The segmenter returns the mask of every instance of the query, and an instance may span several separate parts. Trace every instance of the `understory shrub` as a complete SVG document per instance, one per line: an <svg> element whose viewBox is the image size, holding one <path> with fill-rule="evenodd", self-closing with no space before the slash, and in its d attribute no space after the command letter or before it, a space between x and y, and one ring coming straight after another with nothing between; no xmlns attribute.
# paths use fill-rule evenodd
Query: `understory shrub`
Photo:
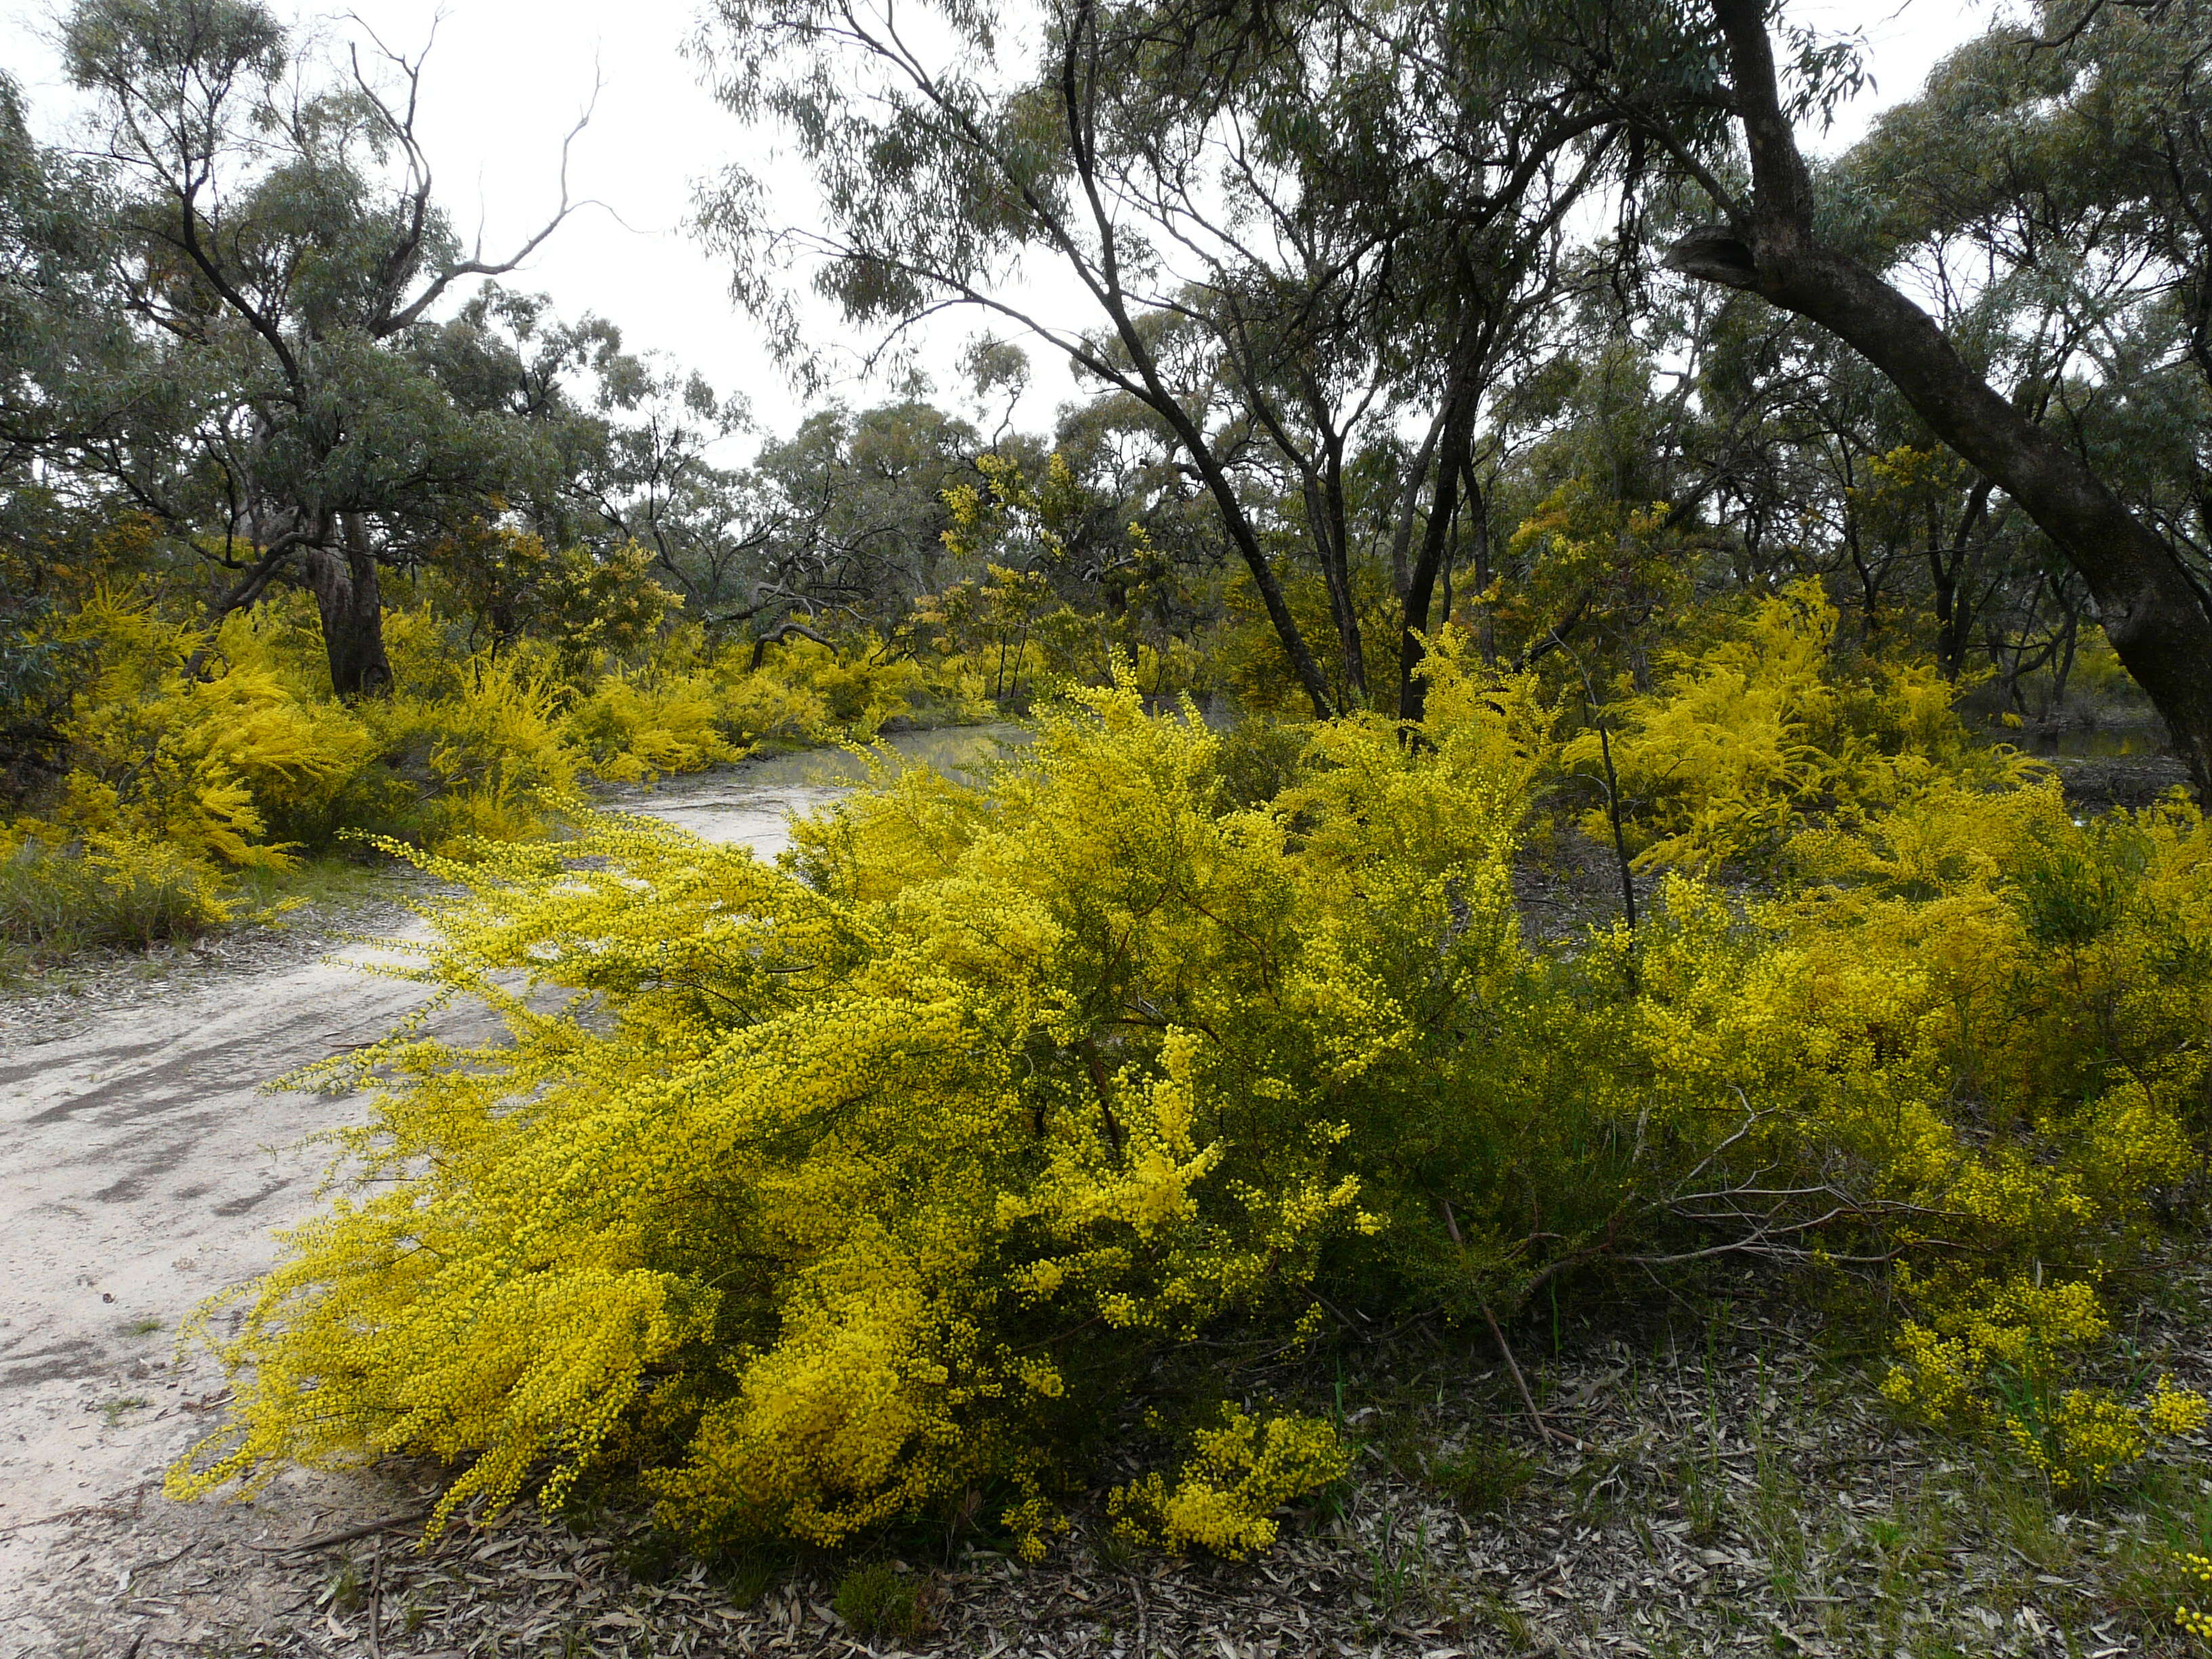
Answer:
<svg viewBox="0 0 2212 1659"><path fill-rule="evenodd" d="M1229 1559L1242 1559L1269 1548L1279 1532L1273 1511L1343 1477L1350 1461L1331 1424L1313 1417L1279 1413L1260 1420L1232 1407L1218 1425L1200 1428L1192 1437L1191 1455L1171 1480L1156 1471L1113 1492L1109 1504L1120 1532L1133 1541L1154 1543L1178 1550L1196 1544Z"/></svg>
<svg viewBox="0 0 2212 1659"><path fill-rule="evenodd" d="M795 641L754 667L749 652L710 650L698 628L671 623L624 661L588 644L606 630L550 644L522 638L499 650L469 650L453 621L425 605L387 613L386 638L398 683L391 696L343 704L331 696L315 610L303 595L281 596L210 629L179 622L140 593L100 588L72 611L46 617L34 647L75 664L74 688L54 721L58 776L4 827L8 846L20 850L0 914L0 939L18 951L49 957L93 945L137 945L217 925L232 913L238 872L287 870L301 849L328 850L364 833L436 850L545 837L575 813L582 780L638 782L735 760L764 743L870 738L895 719L975 720L988 713L958 662L925 670L872 635L834 647Z"/></svg>
<svg viewBox="0 0 2212 1659"><path fill-rule="evenodd" d="M1923 658L1840 659L1837 648L1838 615L1814 580L1802 580L1751 605L1737 625L1665 659L1665 682L1653 691L1626 698L1606 714L1628 840L1644 866L1680 867L1709 873L1729 861L1767 866L1799 830L1817 825L1850 827L1940 784L1983 793L2016 786L2035 775L2033 765L2011 749L1978 744L1954 713L1955 689ZM1577 733L1562 756L1568 769L1594 774L1605 760L1596 730ZM1585 819L1591 836L1605 841L1612 828L1601 809Z"/></svg>
<svg viewBox="0 0 2212 1659"><path fill-rule="evenodd" d="M136 948L197 935L230 920L234 909L209 872L172 844L126 835L100 835L76 847L55 848L27 836L11 846L0 836L0 943L33 958L94 946Z"/></svg>
<svg viewBox="0 0 2212 1659"><path fill-rule="evenodd" d="M923 1623L923 1586L912 1577L885 1563L876 1563L855 1569L840 1583L831 1601L836 1617L861 1638L880 1636L907 1639L920 1634Z"/></svg>
<svg viewBox="0 0 2212 1659"><path fill-rule="evenodd" d="M1282 1505L1334 1480L1344 1462L1328 1421L1259 1386L1238 1360L1315 1339L1328 1300L1486 1322L1614 1272L1669 1276L1724 1258L1886 1283L1901 1312L1889 1392L1903 1407L2014 1444L2058 1486L2106 1482L2159 1436L2194 1431L2203 1401L2112 1370L2111 1301L2161 1224L2189 1212L2212 1139L2203 1033L2212 1018L2212 844L2186 805L2076 824L2054 783L1949 769L1917 682L1875 684L1837 732L1888 726L1862 768L1889 780L1820 817L1796 789L1757 842L1777 874L1759 899L1677 870L1644 919L1538 946L1522 934L1510 878L1516 845L1547 780L1568 766L1535 682L1476 671L1445 633L1418 743L1378 717L1318 725L1256 791L1246 739L1228 745L1189 713L1152 714L1131 677L1046 713L1034 744L978 786L902 771L805 824L776 866L652 822L601 818L561 846L481 845L465 863L416 855L467 896L437 906L421 979L500 1012L507 1039L465 1054L405 1031L315 1070L322 1085L370 1091L352 1192L299 1230L221 1346L238 1389L231 1419L172 1475L183 1495L308 1463L427 1452L456 1469L439 1510L637 1470L669 1525L721 1547L769 1535L830 1544L995 1494L999 1521L1036 1553L1111 1463L1121 1520L1137 1536L1240 1555L1267 1546ZM1693 677L1657 694L1639 730L1677 732L1729 720ZM1812 695L1799 657L1751 653L1743 681L1761 707ZM1175 1402L1177 1349L1206 1341L1206 1402Z"/></svg>

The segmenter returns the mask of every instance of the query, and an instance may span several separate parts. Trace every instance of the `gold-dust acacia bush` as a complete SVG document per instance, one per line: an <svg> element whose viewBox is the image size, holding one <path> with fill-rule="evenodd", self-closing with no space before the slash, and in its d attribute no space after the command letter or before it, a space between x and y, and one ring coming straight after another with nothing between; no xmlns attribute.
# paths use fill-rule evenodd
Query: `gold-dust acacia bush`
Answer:
<svg viewBox="0 0 2212 1659"><path fill-rule="evenodd" d="M236 1420L178 1484L194 1492L294 1459L416 1449L465 1463L445 1504L506 1499L550 1462L555 1486L615 1454L646 1462L671 1518L702 1534L775 1531L826 1543L983 1486L1006 1492L1006 1522L1041 1548L1074 1444L1158 1349L1241 1320L1310 1321L1304 1289L1328 1242L1376 1224L1336 1150L1347 1132L1320 1079L1351 1079L1390 1050L1391 1010L1376 913L1340 880L1341 849L1301 860L1272 816L1217 810L1212 737L1194 720L1148 718L1127 687L1084 696L988 792L908 772L805 832L789 870L647 823L606 823L559 849L488 848L469 866L439 866L473 891L442 910L423 976L503 1011L512 1043L464 1055L404 1035L326 1073L380 1083L356 1194L300 1231L227 1349L242 1388ZM1502 842L1503 832L1410 811L1393 825L1410 839ZM557 1013L513 987L515 969L590 1000ZM1327 1478L1326 1429L1304 1427L1299 1466ZM1470 895L1494 944L1502 878ZM1287 1495L1274 1478L1236 1488L1271 1508Z"/></svg>
<svg viewBox="0 0 2212 1659"><path fill-rule="evenodd" d="M101 592L59 626L62 636L84 647L96 665L63 728L72 766L45 819L64 836L125 833L168 844L212 869L284 863L285 849L271 836L272 823L315 818L368 758L374 744L368 732L349 712L329 701L305 699L262 648L247 619L236 618L216 634L173 623L138 597Z"/></svg>
<svg viewBox="0 0 2212 1659"><path fill-rule="evenodd" d="M456 1468L443 1510L616 1467L642 1470L670 1521L706 1537L776 1533L826 1543L988 1490L1031 1550L1044 1547L1069 1489L1099 1479L1101 1440L1144 1456L1110 1473L1130 1532L1235 1554L1265 1547L1277 1508L1340 1468L1326 1425L1245 1387L1234 1355L1311 1334L1328 1299L1507 1319L1535 1291L1616 1267L1666 1276L1725 1257L1892 1279L1905 1312L1889 1392L1905 1407L2014 1444L2057 1483L2106 1481L2160 1435L2195 1432L2203 1402L2170 1386L2136 1399L2109 1365L2112 1301L2205 1161L2205 1027L2212 1014L2212 847L2187 806L2077 825L2053 785L1959 774L1902 739L1867 763L1891 780L1823 817L1802 794L1759 832L1774 881L1758 900L1678 871L1644 919L1537 948L1522 935L1510 880L1516 836L1558 750L1533 682L1482 676L1443 632L1421 743L1376 717L1315 726L1263 805L1249 805L1219 738L1188 716L1148 715L1133 684L1078 695L986 786L900 772L803 826L781 867L653 823L605 822L562 847L498 847L437 869L469 890L439 909L421 976L500 1011L510 1040L464 1054L406 1031L321 1073L373 1090L354 1188L292 1239L223 1349L239 1386L233 1419L175 1478L187 1494L307 1462L427 1451ZM1180 1448L1133 1426L1194 1337L1207 1341L1215 1408ZM1744 666L1753 694L1827 673L1785 650Z"/></svg>
<svg viewBox="0 0 2212 1659"><path fill-rule="evenodd" d="M2056 780L2016 753L1971 745L1944 687L1923 663L1843 663L1833 648L1834 611L1803 585L1755 605L1734 635L1627 707L1616 755L1643 864L1761 872L1764 896L1748 901L1674 874L1636 956L1655 1098L1701 1076L1742 1091L1745 1146L1804 1173L1833 1222L1796 1236L1768 1224L1767 1242L1893 1263L1903 1317L1885 1393L1937 1425L1991 1433L2063 1492L2081 1495L2105 1484L2158 1440L2201 1427L2203 1401L2169 1385L2106 1383L2118 1282L2163 1227L2194 1215L2212 1133L2204 1032L2212 1027L2212 838L2197 809L2177 799L2148 811L2078 820Z"/></svg>
<svg viewBox="0 0 2212 1659"><path fill-rule="evenodd" d="M1810 579L1755 601L1732 628L1665 660L1662 684L1621 701L1606 714L1614 728L1610 745L1631 842L1642 865L1710 872L1728 862L1768 866L1797 831L1814 823L1852 825L1943 781L1984 791L2016 787L2032 775L2016 752L1974 744L1953 710L1955 691L1924 659L1874 659L1845 665L1837 653L1838 611ZM1605 757L1595 729L1577 735L1563 756L1569 768L1593 774ZM1589 827L1601 840L1611 832L1602 811L1591 814Z"/></svg>
<svg viewBox="0 0 2212 1659"><path fill-rule="evenodd" d="M2181 802L2077 823L2054 780L1988 793L1942 782L1856 830L1802 835L1791 854L1800 874L1790 921L1827 957L1893 961L1923 987L1918 1026L1942 1063L1930 1072L1930 1091L1964 1145L1948 1148L1923 1131L1921 1163L1942 1197L1913 1233L1928 1242L1921 1262L1899 1276L1907 1316L1886 1393L1936 1421L1997 1431L2062 1492L2092 1491L2157 1439L2201 1427L2203 1402L2161 1385L2130 1393L2097 1381L2112 1346L2111 1300L2160 1231L2197 1218L2211 1135L2204 1032L2212 1026L2212 838L2197 810Z"/></svg>
<svg viewBox="0 0 2212 1659"><path fill-rule="evenodd" d="M1274 1512L1289 1502L1327 1486L1348 1473L1349 1458L1328 1423L1311 1417L1282 1414L1257 1418L1231 1406L1218 1425L1199 1427L1192 1436L1191 1456L1172 1480L1156 1471L1114 1491L1109 1504L1119 1532L1133 1540L1179 1549L1195 1544L1228 1559L1243 1559L1272 1547L1280 1531Z"/></svg>
<svg viewBox="0 0 2212 1659"><path fill-rule="evenodd" d="M216 878L203 865L168 843L128 834L93 835L71 847L62 848L0 824L0 981L23 962L94 945L143 949L163 941L191 937L230 920L234 911Z"/></svg>

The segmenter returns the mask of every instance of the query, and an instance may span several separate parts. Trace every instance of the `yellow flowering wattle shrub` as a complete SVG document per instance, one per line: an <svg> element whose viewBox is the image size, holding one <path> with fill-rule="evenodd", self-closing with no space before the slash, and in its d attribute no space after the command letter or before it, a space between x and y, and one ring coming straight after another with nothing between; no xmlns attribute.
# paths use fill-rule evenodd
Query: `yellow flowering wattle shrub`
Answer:
<svg viewBox="0 0 2212 1659"><path fill-rule="evenodd" d="M404 824L411 835L439 848L475 836L495 841L524 841L540 836L571 799L585 759L566 739L561 720L562 689L525 653L471 660L451 690L429 693L402 687L388 697L359 706L359 716L374 730L386 768L415 793Z"/></svg>
<svg viewBox="0 0 2212 1659"><path fill-rule="evenodd" d="M568 712L564 730L568 738L589 757L592 771L612 782L649 781L663 775L699 770L736 759L741 751L723 734L720 702L711 678L697 673L659 680L616 673L608 675Z"/></svg>
<svg viewBox="0 0 2212 1659"><path fill-rule="evenodd" d="M334 703L304 701L259 654L242 618L215 635L169 622L143 601L102 591L60 625L58 636L88 651L96 668L77 695L63 733L76 763L43 820L60 837L123 832L167 843L210 868L283 863L286 848L271 838L272 825L314 818L368 759L374 743L362 725Z"/></svg>
<svg viewBox="0 0 2212 1659"><path fill-rule="evenodd" d="M1377 1225L1336 1151L1346 1129L1309 1083L1316 1054L1347 1080L1372 1061L1378 1009L1341 982L1382 921L1327 873L1294 858L1269 817L1213 811L1212 738L1198 724L1145 717L1133 690L1115 690L1049 722L1025 762L987 793L906 775L804 834L791 870L647 823L606 823L558 850L489 847L468 867L436 866L473 891L446 908L422 974L503 1011L512 1042L464 1057L404 1034L325 1073L380 1084L374 1122L355 1139L366 1176L357 1196L294 1236L292 1257L262 1288L228 1355L242 1372L239 1421L179 1486L197 1491L275 1462L416 1447L469 1462L445 1500L506 1499L549 1461L555 1486L608 1456L643 1457L670 1516L698 1534L780 1531L823 1542L995 1482L1034 1548L1054 1522L1049 1495L1068 1475L1056 1425L1099 1411L1139 1353L1277 1307L1295 1319L1323 1247ZM547 1012L504 977L515 970L593 1000L591 1018Z"/></svg>
<svg viewBox="0 0 2212 1659"><path fill-rule="evenodd" d="M94 834L73 848L61 848L0 826L0 974L10 968L9 946L34 951L101 945L143 949L159 942L190 936L231 920L235 906L223 896L219 881L204 866L170 843L126 834Z"/></svg>
<svg viewBox="0 0 2212 1659"><path fill-rule="evenodd" d="M2204 1402L2165 1383L2139 1399L2110 1374L2112 1301L2158 1230L2187 1211L2211 1140L2204 1032L2212 1024L2212 837L2185 805L2077 824L2057 789L2002 757L1963 775L1940 759L1948 730L1906 695L1833 717L1852 767L1762 821L1757 850L1774 875L1757 898L1676 871L1640 921L1534 945L1522 933L1510 875L1522 828L1562 757L1534 678L1487 676L1444 629L1419 742L1376 716L1305 728L1258 805L1226 741L1188 714L1148 714L1133 679L1072 697L983 785L900 770L804 825L778 866L649 823L602 819L561 846L494 845L432 867L468 890L439 907L420 975L503 1015L507 1041L463 1054L406 1030L319 1073L371 1091L353 1188L291 1241L223 1348L239 1390L232 1419L173 1478L187 1494L306 1462L429 1452L456 1469L441 1510L635 1471L673 1524L709 1540L778 1534L827 1544L992 1493L1002 1522L1041 1550L1110 1442L1155 1465L1121 1480L1113 1508L1132 1534L1237 1555L1267 1547L1282 1507L1343 1468L1328 1426L1249 1385L1233 1355L1311 1339L1328 1300L1504 1320L1540 1290L1616 1269L1663 1275L1729 1258L1887 1279L1901 1313L1886 1393L1931 1420L1989 1435L2068 1491L2109 1481L2160 1437L2197 1431ZM1213 1343L1215 1418L1180 1449L1130 1425L1174 1380L1166 1355L1193 1337ZM1829 672L1796 649L1785 640L1740 665L1757 705L1774 677L1810 699ZM1725 714L1694 676L1656 696L1638 729L1680 732Z"/></svg>
<svg viewBox="0 0 2212 1659"><path fill-rule="evenodd" d="M2016 751L1977 745L1953 710L1954 690L1926 660L1873 660L1844 667L1836 650L1838 615L1815 580L1805 580L1758 601L1721 636L1668 657L1664 683L1613 709L1612 757L1639 864L1710 871L1729 860L1765 861L1778 854L1796 832L1821 823L1856 823L1941 781L1982 791L2016 787L2035 771ZM1595 731L1581 732L1565 749L1565 764L1586 773L1603 759ZM1593 812L1588 828L1601 840L1611 834L1604 813Z"/></svg>
<svg viewBox="0 0 2212 1659"><path fill-rule="evenodd" d="M2212 1027L2212 835L2186 803L2077 822L2056 780L2014 753L1970 751L1946 694L1916 665L1838 668L1832 608L1802 586L1757 605L1738 635L1632 706L1616 750L1644 864L1754 862L1768 872L1769 897L1729 901L1676 875L1665 885L1665 919L1637 953L1645 989L1668 993L1652 1053L1674 1079L1727 1074L1760 1121L1751 1144L1784 1127L1791 1095L1815 1106L1796 1167L1813 1168L1853 1227L1877 1221L1859 1249L1895 1261L1904 1316L1885 1393L1937 1424L1993 1431L2063 1491L2100 1486L2187 1416L2172 1390L2133 1406L2106 1388L2075 1386L2110 1346L2105 1285L2192 1195L2212 1139L2204 1032Z"/></svg>

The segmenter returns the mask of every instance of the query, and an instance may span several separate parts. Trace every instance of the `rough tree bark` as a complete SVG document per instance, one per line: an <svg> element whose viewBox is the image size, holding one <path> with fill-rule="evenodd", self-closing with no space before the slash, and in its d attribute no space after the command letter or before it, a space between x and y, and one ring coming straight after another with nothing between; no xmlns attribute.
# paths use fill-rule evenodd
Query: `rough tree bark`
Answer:
<svg viewBox="0 0 2212 1659"><path fill-rule="evenodd" d="M1321 441L1320 465L1304 484L1305 506L1338 639L1345 687L1349 707L1363 707L1367 700L1366 669L1351 569L1349 516L1346 501L1343 436L1332 431Z"/></svg>
<svg viewBox="0 0 2212 1659"><path fill-rule="evenodd" d="M305 551L303 576L317 600L333 692L345 701L389 695L394 682L383 638L379 570L365 522L361 514L348 513L342 519L343 548L313 547Z"/></svg>
<svg viewBox="0 0 2212 1659"><path fill-rule="evenodd" d="M1928 314L1867 266L1820 242L1814 232L1812 182L1780 99L1765 0L1711 0L1727 47L1736 116L1747 137L1753 188L1748 203L1729 201L1715 184L1730 222L1693 229L1670 249L1666 264L1692 277L1757 295L1814 323L1848 343L1893 383L1936 434L2021 505L2083 577L2114 651L2164 717L2202 800L2212 805L2212 612L2166 543L2129 510L2075 448L2017 409L1971 368Z"/></svg>

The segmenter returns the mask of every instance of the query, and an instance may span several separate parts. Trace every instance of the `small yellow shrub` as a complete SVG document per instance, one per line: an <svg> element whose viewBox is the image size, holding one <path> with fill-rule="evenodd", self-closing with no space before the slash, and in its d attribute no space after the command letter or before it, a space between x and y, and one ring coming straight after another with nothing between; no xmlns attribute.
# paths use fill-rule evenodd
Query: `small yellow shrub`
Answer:
<svg viewBox="0 0 2212 1659"><path fill-rule="evenodd" d="M1272 1547L1279 1529L1273 1515L1286 1504L1323 1489L1348 1473L1350 1461L1332 1425L1320 1419L1288 1413L1255 1418L1231 1406L1218 1425L1200 1429L1192 1436L1192 1453L1171 1482L1156 1472L1115 1490L1109 1502L1118 1531L1133 1541L1155 1544L1179 1551L1194 1546L1237 1561Z"/></svg>
<svg viewBox="0 0 2212 1659"><path fill-rule="evenodd" d="M216 872L173 844L125 832L96 833L78 844L54 846L27 834L0 838L0 941L38 956L96 945L141 948L166 940L189 937L228 922L234 913Z"/></svg>
<svg viewBox="0 0 2212 1659"><path fill-rule="evenodd" d="M82 855L103 890L100 902L102 928L112 942L141 945L165 939L189 935L229 921L235 908L224 899L216 875L174 845L126 834L89 837Z"/></svg>
<svg viewBox="0 0 2212 1659"><path fill-rule="evenodd" d="M2149 1447L2142 1414L2101 1389L2066 1389L2050 1410L2008 1413L2005 1426L2023 1456L2061 1492L2074 1492L2103 1485L2115 1471L2135 1462Z"/></svg>
<svg viewBox="0 0 2212 1659"><path fill-rule="evenodd" d="M1848 672L1835 651L1837 611L1809 579L1756 602L1736 629L1669 660L1664 684L1613 708L1613 757L1639 862L1709 872L1727 860L1773 860L1797 833L1825 824L1850 824L1906 800L1931 782L1984 788L2016 784L2035 775L2033 763L2009 750L1978 748L1953 710L1954 690L1924 661L1871 662ZM1570 769L1589 773L1603 760L1594 730L1574 738L1561 757ZM1601 840L1611 833L1602 811L1591 814L1587 828Z"/></svg>
<svg viewBox="0 0 2212 1659"><path fill-rule="evenodd" d="M603 678L568 712L563 733L587 758L591 771L611 782L649 781L665 774L700 770L738 758L740 751L725 738L719 726L723 716L716 684L703 673L651 683L616 672Z"/></svg>
<svg viewBox="0 0 2212 1659"><path fill-rule="evenodd" d="M431 846L445 846L471 838L495 841L528 840L544 834L551 816L573 798L581 758L562 737L557 689L524 655L472 659L455 690L439 697L404 690L359 710L389 766L424 794L415 821Z"/></svg>

